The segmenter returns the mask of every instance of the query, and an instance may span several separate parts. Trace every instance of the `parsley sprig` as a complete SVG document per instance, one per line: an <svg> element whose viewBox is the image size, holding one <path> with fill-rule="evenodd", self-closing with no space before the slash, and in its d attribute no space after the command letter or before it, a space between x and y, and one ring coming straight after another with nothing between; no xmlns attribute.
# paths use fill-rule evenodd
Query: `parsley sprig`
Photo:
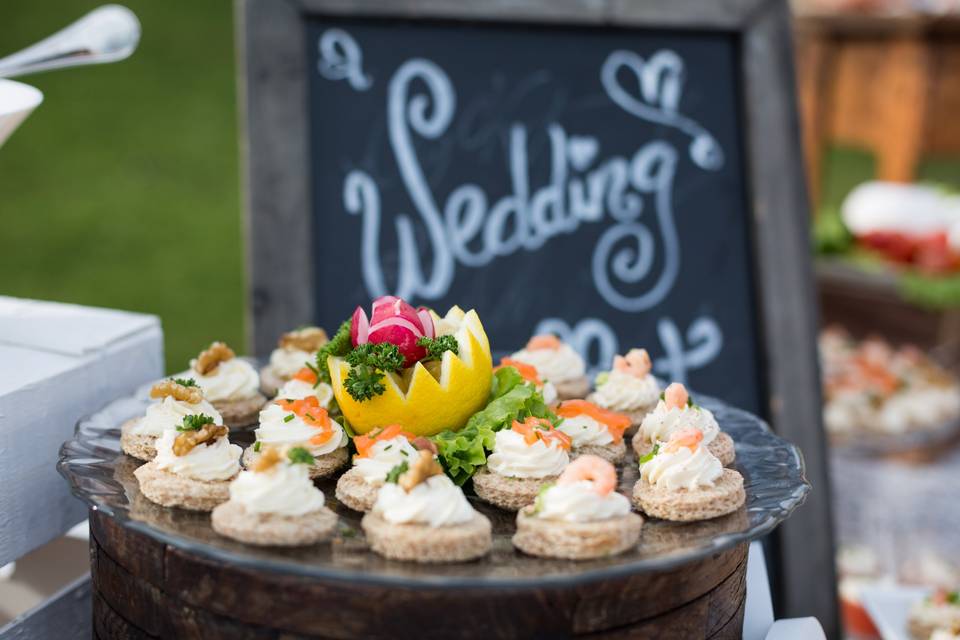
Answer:
<svg viewBox="0 0 960 640"><path fill-rule="evenodd" d="M292 464L313 464L314 458L305 447L294 447L288 451L288 458Z"/></svg>
<svg viewBox="0 0 960 640"><path fill-rule="evenodd" d="M193 378L173 378L173 382L181 386L186 387L197 387L199 386Z"/></svg>
<svg viewBox="0 0 960 640"><path fill-rule="evenodd" d="M374 344L369 343L358 346L346 355L346 362L352 366L344 383L348 393L357 401L364 401L384 393L386 389L383 383L385 372L395 372L401 370L404 364L404 357L397 346L391 343L382 343Z"/></svg>
<svg viewBox="0 0 960 640"><path fill-rule="evenodd" d="M210 416L201 413L196 415L188 415L184 417L183 424L176 427L176 430L180 432L193 431L199 431L207 424L214 424L214 419Z"/></svg>
<svg viewBox="0 0 960 640"><path fill-rule="evenodd" d="M322 381L329 384L331 381L327 361L328 356L334 356L343 357L350 351L351 345L351 320L348 319L343 322L338 329L333 338L319 349L316 356L316 371L318 375L318 381Z"/></svg>
<svg viewBox="0 0 960 640"><path fill-rule="evenodd" d="M390 469L386 477L386 483L397 483L400 476L407 472L409 468L408 462L404 461Z"/></svg>
<svg viewBox="0 0 960 640"><path fill-rule="evenodd" d="M658 454L660 447L660 443L655 443L653 449L645 455L639 458L639 465L642 465L651 460Z"/></svg>
<svg viewBox="0 0 960 640"><path fill-rule="evenodd" d="M441 360L445 351L450 351L457 356L459 345L454 335L445 335L434 338L422 337L417 340L417 345L426 349L428 354L420 361Z"/></svg>

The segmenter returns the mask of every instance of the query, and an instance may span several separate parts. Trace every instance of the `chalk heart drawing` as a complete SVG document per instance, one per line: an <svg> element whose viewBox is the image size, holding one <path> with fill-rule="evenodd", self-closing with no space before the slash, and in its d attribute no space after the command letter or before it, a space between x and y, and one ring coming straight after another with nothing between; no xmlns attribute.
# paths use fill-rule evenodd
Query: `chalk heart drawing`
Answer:
<svg viewBox="0 0 960 640"><path fill-rule="evenodd" d="M688 151L692 161L705 170L718 170L724 165L724 155L721 147L714 137L697 122L679 113L678 108L682 92L685 73L683 59L672 50L659 50L646 60L634 52L618 49L610 54L603 65L601 72L601 80L607 94L616 104L629 113L643 120L675 128L685 133L692 138ZM632 76L636 83L636 88L633 93L620 83L624 75Z"/></svg>
<svg viewBox="0 0 960 640"><path fill-rule="evenodd" d="M599 143L595 137L587 136L569 136L567 143L567 153L571 167L578 171L583 171L587 169L596 157L599 149Z"/></svg>
<svg viewBox="0 0 960 640"><path fill-rule="evenodd" d="M346 80L353 89L359 91L367 91L372 85L372 78L363 72L362 63L362 50L354 38L346 31L336 28L324 30L319 39L318 44L319 55L318 70L323 77L333 81Z"/></svg>
<svg viewBox="0 0 960 640"><path fill-rule="evenodd" d="M657 335L664 355L654 358L654 373L665 380L681 382L687 385L690 371L704 368L716 360L723 348L723 337L721 329L714 319L706 314L693 319L684 336L671 318L663 317L657 323ZM543 318L536 326L534 334L552 333L573 347L586 360L588 373L592 375L610 368L614 356L635 347L643 346L656 353L652 345L624 345L621 351L617 336L611 327L600 318L583 318L573 326L561 318Z"/></svg>

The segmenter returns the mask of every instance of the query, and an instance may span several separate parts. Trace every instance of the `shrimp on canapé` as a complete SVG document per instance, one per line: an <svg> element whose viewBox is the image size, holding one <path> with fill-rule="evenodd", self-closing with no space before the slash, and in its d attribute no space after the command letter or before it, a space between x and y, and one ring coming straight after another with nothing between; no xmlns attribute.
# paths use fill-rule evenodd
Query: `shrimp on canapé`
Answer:
<svg viewBox="0 0 960 640"><path fill-rule="evenodd" d="M652 363L648 353L645 349L631 349L626 356L617 355L614 359L614 369L637 378L643 378L649 374L652 368Z"/></svg>
<svg viewBox="0 0 960 640"><path fill-rule="evenodd" d="M590 482L594 492L600 495L610 494L617 486L617 475L614 466L609 462L597 456L591 455L584 455L577 458L566 467L557 480L557 485L566 485L584 481Z"/></svg>
<svg viewBox="0 0 960 640"><path fill-rule="evenodd" d="M695 451L702 441L704 436L701 430L692 427L688 427L677 431L672 434L665 446L665 451L674 452L682 447L686 447L692 451Z"/></svg>
<svg viewBox="0 0 960 640"><path fill-rule="evenodd" d="M668 386L664 393L664 401L667 408L672 408L681 409L687 406L689 402L689 395L683 384L674 382Z"/></svg>
<svg viewBox="0 0 960 640"><path fill-rule="evenodd" d="M526 346L527 350L540 350L545 349L554 350L559 349L562 345L561 341L555 335L549 334L535 335L529 340Z"/></svg>

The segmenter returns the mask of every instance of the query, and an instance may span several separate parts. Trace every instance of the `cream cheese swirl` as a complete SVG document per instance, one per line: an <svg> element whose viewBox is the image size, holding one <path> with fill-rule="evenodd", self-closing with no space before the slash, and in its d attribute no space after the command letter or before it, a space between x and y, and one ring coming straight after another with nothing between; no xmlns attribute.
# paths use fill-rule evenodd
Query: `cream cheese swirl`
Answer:
<svg viewBox="0 0 960 640"><path fill-rule="evenodd" d="M292 379L282 384L275 397L283 399L297 400L312 396L317 396L321 407L327 408L333 396L332 389L328 384L321 382L315 387L309 383L305 381L297 379Z"/></svg>
<svg viewBox="0 0 960 640"><path fill-rule="evenodd" d="M314 457L330 453L341 447L346 446L348 439L341 425L331 418L332 437L322 444L314 444L309 441L320 433L319 429L308 424L299 416L292 412L286 411L276 403L271 403L259 414L259 425L255 432L257 440L266 445L273 445L279 447L305 447Z"/></svg>
<svg viewBox="0 0 960 640"><path fill-rule="evenodd" d="M408 492L395 483L386 483L379 491L372 511L388 522L395 524L421 524L433 527L451 526L467 522L475 517L475 512L460 489L446 475L435 475L418 484Z"/></svg>
<svg viewBox="0 0 960 640"><path fill-rule="evenodd" d="M259 387L259 375L252 365L238 357L219 363L216 370L207 375L200 375L194 368L187 374L193 377L203 391L206 398L211 402L223 402L243 400L252 398L257 395Z"/></svg>
<svg viewBox="0 0 960 640"><path fill-rule="evenodd" d="M667 442L673 434L681 429L690 427L698 429L703 435L702 445L708 444L716 438L720 431L718 423L712 413L707 409L701 407L685 406L681 408L668 408L664 402L660 401L654 410L645 417L641 424L638 435L648 442Z"/></svg>
<svg viewBox="0 0 960 640"><path fill-rule="evenodd" d="M535 367L542 378L555 383L559 383L579 379L585 375L585 362L573 348L566 344L562 344L558 349L523 349L515 353L510 357Z"/></svg>
<svg viewBox="0 0 960 640"><path fill-rule="evenodd" d="M141 418L131 427L130 432L135 434L142 435L161 436L165 430L174 429L182 424L185 416L204 414L210 416L216 425L223 425L223 419L219 412L207 401L203 400L195 404L177 400L170 396L166 396L159 402L150 405L147 409L145 415Z"/></svg>
<svg viewBox="0 0 960 640"><path fill-rule="evenodd" d="M367 484L383 484L387 474L392 468L405 462L413 462L418 455L418 451L404 436L398 436L391 439L378 441L371 447L369 456L355 458L354 466Z"/></svg>
<svg viewBox="0 0 960 640"><path fill-rule="evenodd" d="M539 496L536 503L538 510L535 515L539 518L567 522L595 522L625 516L631 512L631 505L629 499L615 491L605 495L600 495L594 490L593 483L588 481L581 481L563 485L555 485L549 488Z"/></svg>
<svg viewBox="0 0 960 640"><path fill-rule="evenodd" d="M248 512L284 516L300 516L323 509L325 502L324 494L315 487L309 476L308 465L281 462L262 472L243 471L229 486L230 501L241 503Z"/></svg>
<svg viewBox="0 0 960 640"><path fill-rule="evenodd" d="M284 379L288 379L295 375L307 362L311 362L315 359L315 354L294 348L280 347L272 350L269 361L270 366L277 375Z"/></svg>
<svg viewBox="0 0 960 640"><path fill-rule="evenodd" d="M494 451L487 459L487 465L490 470L503 476L519 478L541 478L559 475L569 462L568 453L554 440L548 445L544 440L538 440L532 444L527 444L523 435L508 428L496 433Z"/></svg>
<svg viewBox="0 0 960 640"><path fill-rule="evenodd" d="M588 446L604 446L613 443L614 438L605 425L585 414L564 418L557 428L571 437L573 448Z"/></svg>
<svg viewBox="0 0 960 640"><path fill-rule="evenodd" d="M641 477L652 485L673 490L685 489L694 490L700 487L711 487L723 473L723 467L719 460L708 451L705 446L698 446L695 451L682 446L671 452L662 446L655 457L639 466Z"/></svg>
<svg viewBox="0 0 960 640"><path fill-rule="evenodd" d="M549 381L545 381L538 389L546 405L552 405L556 403L558 399L558 393L554 384Z"/></svg>
<svg viewBox="0 0 960 640"><path fill-rule="evenodd" d="M596 389L593 399L597 404L604 408L615 411L634 411L649 407L657 403L661 390L655 376L648 374L642 377L637 377L622 371L615 369L608 373L606 381Z"/></svg>
<svg viewBox="0 0 960 640"><path fill-rule="evenodd" d="M175 475L203 481L224 481L233 478L240 470L239 460L242 453L242 447L230 443L228 437L221 437L213 442L203 443L196 446L183 456L178 456L173 453L173 444L179 433L172 429L164 432L156 442L157 455L154 461L157 467Z"/></svg>

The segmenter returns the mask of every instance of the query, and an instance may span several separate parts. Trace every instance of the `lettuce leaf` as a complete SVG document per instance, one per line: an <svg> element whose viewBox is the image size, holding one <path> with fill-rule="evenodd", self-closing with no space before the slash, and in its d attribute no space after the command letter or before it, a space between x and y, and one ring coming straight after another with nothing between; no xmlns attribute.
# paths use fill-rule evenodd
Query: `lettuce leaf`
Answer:
<svg viewBox="0 0 960 640"><path fill-rule="evenodd" d="M464 428L458 431L447 430L436 435L433 439L437 446L439 458L447 473L459 486L469 480L478 468L486 463L487 453L493 449L496 432L511 426L514 420L523 420L531 416L545 418L556 424L557 418L546 405L541 394L530 384L526 383L513 367L503 367L494 374L490 401L485 408L471 416Z"/></svg>

